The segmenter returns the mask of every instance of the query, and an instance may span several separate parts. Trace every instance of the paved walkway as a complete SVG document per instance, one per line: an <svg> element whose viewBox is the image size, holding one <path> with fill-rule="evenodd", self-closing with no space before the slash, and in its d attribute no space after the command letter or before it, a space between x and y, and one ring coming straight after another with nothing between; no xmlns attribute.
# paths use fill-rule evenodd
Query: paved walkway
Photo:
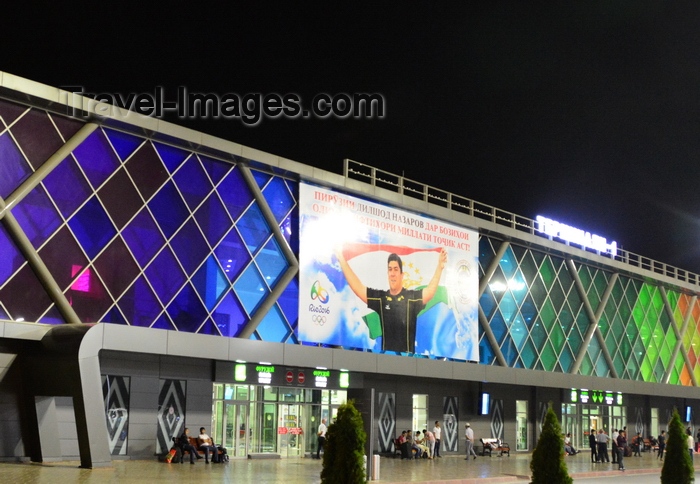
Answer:
<svg viewBox="0 0 700 484"><path fill-rule="evenodd" d="M19 463L0 463L0 474L4 482L41 484L80 483L117 483L122 484L160 481L226 482L268 484L283 482L287 484L312 484L320 482L321 461L311 459L268 459L252 460L233 460L226 464L204 464L201 460L195 464L166 464L151 460L126 460L114 461L112 467L88 470L78 469L78 462L66 462L43 464ZM514 454L510 457L480 457L466 461L462 456L448 456L441 459L405 461L382 457L380 461L380 483L453 484L528 483L530 475L529 466L531 454ZM591 478L613 477L622 475L613 464L590 464L590 454L584 452L576 456L567 457L568 472L579 482L596 482ZM636 474L660 475L661 463L647 452L640 457L625 458L625 477ZM700 472L700 456L696 456L696 472Z"/></svg>

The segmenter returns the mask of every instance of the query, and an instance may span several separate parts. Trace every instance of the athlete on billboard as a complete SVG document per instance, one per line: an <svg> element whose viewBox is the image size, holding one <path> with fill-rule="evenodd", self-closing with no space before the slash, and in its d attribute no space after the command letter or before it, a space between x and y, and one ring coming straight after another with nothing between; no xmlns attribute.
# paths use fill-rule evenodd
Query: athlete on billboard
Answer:
<svg viewBox="0 0 700 484"><path fill-rule="evenodd" d="M422 289L414 290L404 288L403 283L404 272L401 258L395 252L389 255L387 261L387 267L389 290L385 290L366 287L355 273L348 263L341 248L337 248L336 255L342 271L351 289L369 308L377 313L380 319L383 351L392 351L413 353L415 348L416 328L416 322L418 314L432 298L436 294L442 273L447 261L447 253L445 249L440 249L438 261L434 274L428 285Z"/></svg>

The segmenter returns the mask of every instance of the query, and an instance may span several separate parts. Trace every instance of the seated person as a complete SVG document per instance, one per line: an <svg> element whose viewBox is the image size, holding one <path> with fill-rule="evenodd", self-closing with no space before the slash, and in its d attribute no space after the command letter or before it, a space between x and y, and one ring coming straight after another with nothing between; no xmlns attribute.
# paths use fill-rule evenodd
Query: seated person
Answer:
<svg viewBox="0 0 700 484"><path fill-rule="evenodd" d="M214 445L212 440L206 433L205 427L200 427L200 433L198 437L198 448L204 452L205 456L205 463L208 464L209 462L209 455L211 452L212 458L212 462L218 463L218 450Z"/></svg>
<svg viewBox="0 0 700 484"><path fill-rule="evenodd" d="M420 451L420 455L428 456L428 447L425 445L426 443L424 438L421 438L421 433L420 431L416 431L414 443L414 445L418 447Z"/></svg>
<svg viewBox="0 0 700 484"><path fill-rule="evenodd" d="M185 428L183 434L179 438L176 445L180 450L180 463L184 463L184 452L188 450L190 457L190 463L193 464L195 463L195 459L201 459L196 449L191 444L189 438L190 437L188 428Z"/></svg>
<svg viewBox="0 0 700 484"><path fill-rule="evenodd" d="M571 444L571 434L567 433L565 438L564 439L564 448L565 452L569 455L574 455L581 451L579 451L574 448Z"/></svg>
<svg viewBox="0 0 700 484"><path fill-rule="evenodd" d="M415 443L413 439L412 430L407 430L406 435L406 440L410 445L409 449L415 449L416 451L416 458L420 458L422 454L422 450ZM413 456L409 455L409 458Z"/></svg>

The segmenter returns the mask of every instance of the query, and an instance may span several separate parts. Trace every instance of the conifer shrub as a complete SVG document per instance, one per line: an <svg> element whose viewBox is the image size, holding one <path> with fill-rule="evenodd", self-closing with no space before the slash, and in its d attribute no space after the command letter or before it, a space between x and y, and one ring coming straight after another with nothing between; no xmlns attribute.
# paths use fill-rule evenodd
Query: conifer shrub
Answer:
<svg viewBox="0 0 700 484"><path fill-rule="evenodd" d="M550 402L544 421L541 434L532 455L530 466L532 474L532 479L531 484L572 484L574 480L569 476L568 471L564 458L565 454L563 440L561 434L561 428L555 413Z"/></svg>
<svg viewBox="0 0 700 484"><path fill-rule="evenodd" d="M362 416L355 407L353 401L351 400L338 408L337 416L334 421L329 425L324 446L323 467L321 474L321 484L365 484L364 459L364 447L366 439Z"/></svg>
<svg viewBox="0 0 700 484"><path fill-rule="evenodd" d="M667 433L666 448L661 475L661 484L688 484L694 482L694 472L693 463L688 450L687 439L687 435L684 429L679 415L676 409L674 409Z"/></svg>

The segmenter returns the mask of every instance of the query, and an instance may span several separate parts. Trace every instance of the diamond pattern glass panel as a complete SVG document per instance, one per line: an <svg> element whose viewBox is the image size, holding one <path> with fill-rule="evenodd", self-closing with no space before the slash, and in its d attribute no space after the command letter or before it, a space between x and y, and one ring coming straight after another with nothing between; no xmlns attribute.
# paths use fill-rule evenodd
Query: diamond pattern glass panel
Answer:
<svg viewBox="0 0 700 484"><path fill-rule="evenodd" d="M71 228L77 239L87 254L90 259L94 258L97 254L112 238L116 234L116 230L96 197L93 197L81 208L69 222Z"/></svg>
<svg viewBox="0 0 700 484"><path fill-rule="evenodd" d="M3 257L0 257L0 287L15 273L24 262L25 260L8 235L3 225L0 223L0 253Z"/></svg>
<svg viewBox="0 0 700 484"><path fill-rule="evenodd" d="M10 129L16 141L28 160L35 170L39 168L56 150L63 145L63 141L56 130L47 113L36 109L32 109L21 117Z"/></svg>
<svg viewBox="0 0 700 484"><path fill-rule="evenodd" d="M74 156L85 173L93 188L97 188L120 166L120 162L101 129L97 129L72 152Z"/></svg>
<svg viewBox="0 0 700 484"><path fill-rule="evenodd" d="M31 168L18 149L9 132L0 135L0 160L3 160L0 164L0 197L5 198L13 192L32 172Z"/></svg>
<svg viewBox="0 0 700 484"><path fill-rule="evenodd" d="M207 315L207 312L198 297L196 292L190 284L186 284L167 309L168 314L175 325L181 331L192 332L196 332L205 320Z"/></svg>
<svg viewBox="0 0 700 484"><path fill-rule="evenodd" d="M42 181L47 190L49 195L65 219L69 218L86 199L93 193L91 188L75 162L72 156L68 156Z"/></svg>
<svg viewBox="0 0 700 484"><path fill-rule="evenodd" d="M254 264L250 264L235 284L234 287L236 293L248 314L252 315L259 305L267 295L266 285L262 277Z"/></svg>
<svg viewBox="0 0 700 484"><path fill-rule="evenodd" d="M285 342L288 337L291 333L291 328L286 323L277 305L274 305L273 307L266 315L257 327L257 331L263 341Z"/></svg>

